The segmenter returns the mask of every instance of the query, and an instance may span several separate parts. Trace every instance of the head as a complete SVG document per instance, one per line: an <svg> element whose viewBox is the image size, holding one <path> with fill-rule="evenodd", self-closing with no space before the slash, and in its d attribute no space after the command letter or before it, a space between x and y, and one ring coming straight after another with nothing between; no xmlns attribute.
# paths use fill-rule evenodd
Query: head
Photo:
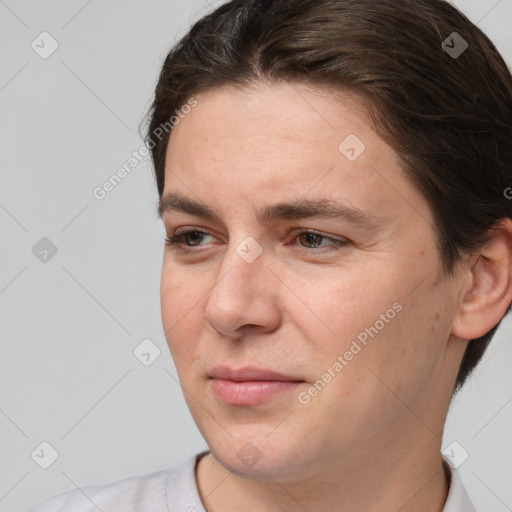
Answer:
<svg viewBox="0 0 512 512"><path fill-rule="evenodd" d="M261 454L282 477L295 472L293 465L279 463L299 450L310 471L317 471L316 461L357 451L353 446L369 446L397 424L412 429L407 403L436 430L443 421L450 397L460 388L480 360L504 315L509 311L512 294L510 281L512 152L512 76L490 40L462 14L445 1L367 0L232 0L197 22L167 56L157 85L147 133L166 230L170 237L193 229L164 251L161 291L164 330L194 419L215 455L231 445ZM299 381L259 405L243 406L223 403L212 389L212 371L220 365L238 368L249 365L281 372ZM244 473L241 455L225 464ZM314 442L307 436L314 428L327 434ZM343 216L326 212L343 206ZM316 234L297 234L303 228Z"/></svg>

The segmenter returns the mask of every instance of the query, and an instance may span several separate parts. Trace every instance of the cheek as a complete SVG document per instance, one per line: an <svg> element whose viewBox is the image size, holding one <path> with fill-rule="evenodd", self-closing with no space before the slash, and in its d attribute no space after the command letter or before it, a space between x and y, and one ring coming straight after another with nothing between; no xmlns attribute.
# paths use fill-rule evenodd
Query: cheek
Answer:
<svg viewBox="0 0 512 512"><path fill-rule="evenodd" d="M387 389L391 402L396 395L404 403L415 403L424 393L435 385L442 367L446 343L450 330L449 290L432 286L432 278L428 278L411 291L400 294L396 293L390 299L398 299L401 309L379 334L376 338L371 340L364 354L368 378L374 380L375 387Z"/></svg>
<svg viewBox="0 0 512 512"><path fill-rule="evenodd" d="M345 268L333 268L326 275L316 279L310 279L303 281L297 294L303 303L296 306L295 319L309 334L308 338L314 340L316 335L319 345L332 351L333 348L340 353L349 348L351 341L355 339L361 334L363 340L365 331L377 322L381 325L380 315L389 311L388 317L394 317L396 312L393 307L398 295L391 278L386 279L386 273L390 272L389 268L377 268L375 272L369 272L367 266L364 272L349 271Z"/></svg>
<svg viewBox="0 0 512 512"><path fill-rule="evenodd" d="M201 299L207 294L208 286L201 287L205 280L191 276L179 269L164 263L161 277L160 294L162 324L167 342L173 358L178 366L182 358L192 356L195 349L194 340L199 340L199 333L202 328L204 303Z"/></svg>
<svg viewBox="0 0 512 512"><path fill-rule="evenodd" d="M402 261L402 265L366 267L364 272L333 270L328 280L303 281L299 295L307 307L297 306L294 317L305 337L310 343L315 355L315 373L322 374L342 355L345 361L342 380L347 384L377 377L371 375L370 370L398 388L406 388L410 379L427 377L432 368L439 364L447 332L447 315L438 313L446 308L446 292L432 285L432 278L425 279L425 272L414 268Z"/></svg>

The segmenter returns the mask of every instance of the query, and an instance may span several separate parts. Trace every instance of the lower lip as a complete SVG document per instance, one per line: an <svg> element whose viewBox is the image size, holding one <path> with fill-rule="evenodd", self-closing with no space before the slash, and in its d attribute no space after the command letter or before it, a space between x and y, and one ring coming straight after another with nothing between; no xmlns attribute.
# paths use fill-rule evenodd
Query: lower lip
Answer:
<svg viewBox="0 0 512 512"><path fill-rule="evenodd" d="M220 379L211 379L212 387L215 394L220 400L229 405L256 405L264 402L277 394L293 391L302 382L292 381L236 381Z"/></svg>

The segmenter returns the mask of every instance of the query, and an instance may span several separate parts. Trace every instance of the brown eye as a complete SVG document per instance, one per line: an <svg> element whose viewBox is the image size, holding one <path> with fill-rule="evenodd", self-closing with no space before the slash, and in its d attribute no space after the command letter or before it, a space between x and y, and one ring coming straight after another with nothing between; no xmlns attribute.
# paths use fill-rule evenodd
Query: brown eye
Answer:
<svg viewBox="0 0 512 512"><path fill-rule="evenodd" d="M185 242L187 246L196 246L196 242L201 242L206 234L206 233L199 231L189 231L179 235ZM188 243L188 239L189 241L190 239L191 243Z"/></svg>
<svg viewBox="0 0 512 512"><path fill-rule="evenodd" d="M200 247L201 243L205 237L210 236L207 232L200 230L194 229L196 230L188 230L176 233L166 239L166 245L170 247L171 249L175 249L182 252L192 251L195 249L187 249L188 247L192 248L196 247Z"/></svg>
<svg viewBox="0 0 512 512"><path fill-rule="evenodd" d="M296 235L295 239L299 240L300 247L309 252L316 253L335 251L349 244L349 241L345 239L335 239L322 234L307 230L303 230ZM322 245L325 241L330 243Z"/></svg>
<svg viewBox="0 0 512 512"><path fill-rule="evenodd" d="M312 246L317 247L321 245L321 239L326 238L314 233L309 232L305 232L300 234L297 238L302 237L302 239L305 243L307 247L311 248Z"/></svg>

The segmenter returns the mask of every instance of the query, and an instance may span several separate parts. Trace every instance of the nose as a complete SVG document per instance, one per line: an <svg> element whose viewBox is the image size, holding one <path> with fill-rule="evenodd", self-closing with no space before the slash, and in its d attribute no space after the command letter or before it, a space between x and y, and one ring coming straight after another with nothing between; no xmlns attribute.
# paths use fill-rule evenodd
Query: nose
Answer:
<svg viewBox="0 0 512 512"><path fill-rule="evenodd" d="M260 333L272 332L279 327L280 317L277 292L279 288L276 277L267 267L268 259L264 251L254 259L255 243L246 246L243 242L227 248L218 273L216 282L211 291L205 306L204 318L209 326L223 336L235 339L242 337L245 331L251 330Z"/></svg>

